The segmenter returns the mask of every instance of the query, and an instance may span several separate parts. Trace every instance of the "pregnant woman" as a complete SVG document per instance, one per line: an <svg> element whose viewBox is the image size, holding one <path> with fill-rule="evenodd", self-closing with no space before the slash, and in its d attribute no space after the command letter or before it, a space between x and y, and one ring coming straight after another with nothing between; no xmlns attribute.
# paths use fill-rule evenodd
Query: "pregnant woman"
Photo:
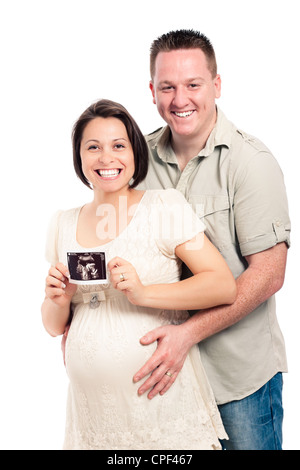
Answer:
<svg viewBox="0 0 300 470"><path fill-rule="evenodd" d="M102 99L88 108L76 122L73 131L73 151L75 171L84 184L93 189L93 200L82 207L56 213L51 222L47 244L47 257L51 265L46 281L46 296L42 306L42 317L45 328L53 336L62 335L70 324L66 345L66 368L70 381L68 396L64 449L220 449L219 440L226 436L212 392L203 369L197 345L192 347L182 369L168 393L159 395L150 400L144 395L138 395L138 384L133 382L133 376L153 353L157 345L142 346L139 339L150 330L164 324L183 324L188 317L187 309L200 309L235 301L236 292L235 282L224 260L204 234L204 226L180 192L174 189L141 191L134 189L146 175L148 166L148 150L143 135L126 109L117 103ZM104 252L107 260L108 282L104 284L78 285L72 284L67 269L67 252ZM191 278L180 281L182 261L188 266L193 274ZM171 379L172 371L165 370L166 376Z"/></svg>

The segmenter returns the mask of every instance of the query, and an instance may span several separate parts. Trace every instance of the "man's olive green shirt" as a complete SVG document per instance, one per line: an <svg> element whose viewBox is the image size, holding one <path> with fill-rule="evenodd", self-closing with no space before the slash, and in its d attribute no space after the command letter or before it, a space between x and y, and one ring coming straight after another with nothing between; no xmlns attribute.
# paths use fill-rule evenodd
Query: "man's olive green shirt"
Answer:
<svg viewBox="0 0 300 470"><path fill-rule="evenodd" d="M207 141L205 148L187 164L183 171L180 170L175 154L170 143L170 130L168 126L160 129L146 137L150 152L150 165L147 178L138 188L143 189L175 188L182 192L206 226L206 234L224 257L236 279L247 267L246 256L268 249L281 242L286 242L289 247L290 225L286 192L282 172L277 162L265 145L257 139L236 128L225 116L219 108L217 122ZM203 341L199 345L203 362L218 403L220 404L243 398L255 392L279 371L286 372L287 366L284 340L276 318L275 298L273 296L238 323Z"/></svg>

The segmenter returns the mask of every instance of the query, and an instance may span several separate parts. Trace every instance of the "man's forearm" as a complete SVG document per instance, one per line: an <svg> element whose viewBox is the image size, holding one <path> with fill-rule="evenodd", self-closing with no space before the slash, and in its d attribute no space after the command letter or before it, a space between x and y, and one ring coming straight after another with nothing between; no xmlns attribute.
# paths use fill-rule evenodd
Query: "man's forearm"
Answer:
<svg viewBox="0 0 300 470"><path fill-rule="evenodd" d="M192 344L196 344L209 337L231 326L241 320L253 311L281 288L284 277L286 258L286 250L283 243L261 254L253 255L252 262L249 266L240 276L237 280L237 296L236 300L233 304L229 305L220 306L200 311L191 317L185 324L185 328ZM264 256L264 263L259 259ZM269 260L274 261L275 254L275 263Z"/></svg>
<svg viewBox="0 0 300 470"><path fill-rule="evenodd" d="M191 344L195 344L231 326L239 321L252 311L259 305L253 291L249 293L249 297L247 298L246 290L248 289L244 284L244 280L242 277L237 279L237 299L232 305L224 305L208 309L202 310L193 315L184 325L191 342ZM251 298L253 293L253 298Z"/></svg>

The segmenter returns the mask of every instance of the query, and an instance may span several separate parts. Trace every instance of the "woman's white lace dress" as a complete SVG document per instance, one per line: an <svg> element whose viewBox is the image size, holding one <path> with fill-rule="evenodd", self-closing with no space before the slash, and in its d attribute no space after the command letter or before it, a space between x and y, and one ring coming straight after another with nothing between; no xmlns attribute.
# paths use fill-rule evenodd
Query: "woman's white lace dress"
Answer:
<svg viewBox="0 0 300 470"><path fill-rule="evenodd" d="M227 437L200 359L200 355L197 345L192 348L175 382L166 394L149 400L146 394L139 397L137 391L141 383L133 384L133 376L156 350L156 343L143 347L139 341L144 334L160 325L182 323L188 316L188 312L157 310L131 305L123 293L116 291L110 284L79 286L73 300L74 313L66 345L66 367L70 382L68 396L64 449L174 449L220 449L219 440ZM144 284L176 282L180 277L181 261L173 254L176 246L203 231L204 227L181 194L176 189L146 191L126 229L114 240L92 250L105 252L107 261L118 255L133 264ZM76 240L77 222L80 208L58 212L52 220L47 245L47 258L52 265L60 261L67 265L66 252L71 251L93 251L79 245ZM90 299L96 294L100 303L97 308L90 308Z"/></svg>

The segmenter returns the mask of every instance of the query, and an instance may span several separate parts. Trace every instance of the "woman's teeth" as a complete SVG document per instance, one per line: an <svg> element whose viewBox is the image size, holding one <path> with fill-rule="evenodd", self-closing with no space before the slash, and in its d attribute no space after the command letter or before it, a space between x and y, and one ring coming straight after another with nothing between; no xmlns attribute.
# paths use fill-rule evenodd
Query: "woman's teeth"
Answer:
<svg viewBox="0 0 300 470"><path fill-rule="evenodd" d="M102 170L97 170L97 173L102 177L113 177L117 176L120 172L122 170L118 169L100 169Z"/></svg>

